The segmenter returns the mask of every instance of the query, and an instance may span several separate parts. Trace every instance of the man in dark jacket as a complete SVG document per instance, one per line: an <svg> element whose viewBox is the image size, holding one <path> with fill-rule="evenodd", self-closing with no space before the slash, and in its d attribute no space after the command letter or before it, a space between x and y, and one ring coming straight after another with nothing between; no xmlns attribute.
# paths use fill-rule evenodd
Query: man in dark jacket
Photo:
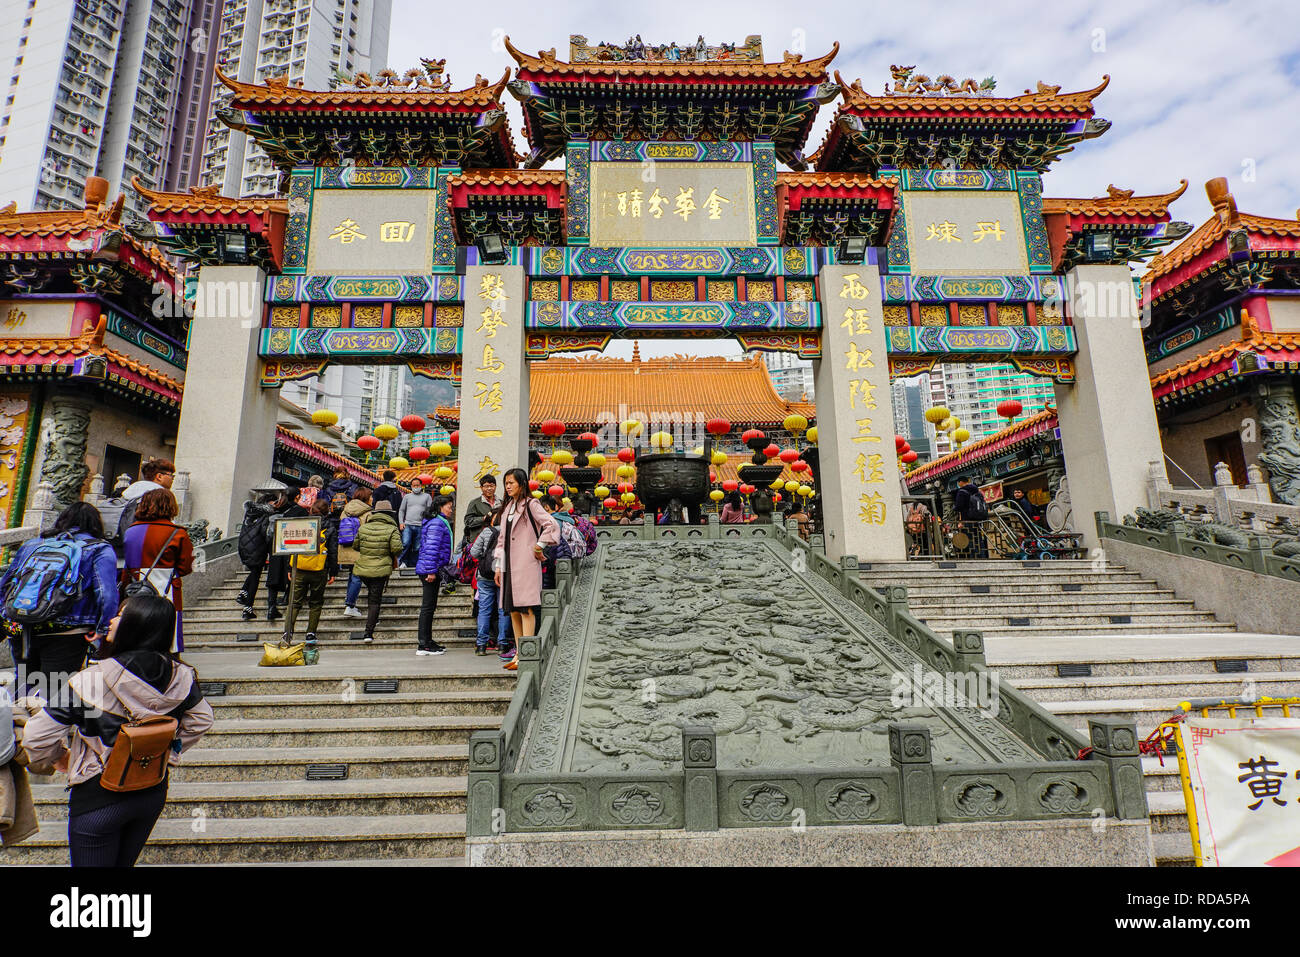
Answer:
<svg viewBox="0 0 1300 957"><path fill-rule="evenodd" d="M954 506L962 522L979 522L987 517L987 508L984 503L983 496L971 477L963 476L958 479L959 485L954 498ZM988 554L983 532L980 526L976 525L966 530L972 541L973 553L975 557L987 557Z"/></svg>
<svg viewBox="0 0 1300 957"><path fill-rule="evenodd" d="M248 573L240 593L236 597L236 602L243 607L242 619L246 621L255 619L254 603L262 574L273 545L273 516L283 510L287 502L283 492L271 492L263 495L259 501L245 502L243 520L238 541L238 557ZM284 586L268 574L268 621L279 616L276 604L276 591Z"/></svg>
<svg viewBox="0 0 1300 957"><path fill-rule="evenodd" d="M341 495L341 502L345 504L350 498L357 485L348 479L346 468L340 467L335 470L333 479L325 487L324 494L331 502L335 502ZM341 503L338 508L343 508Z"/></svg>
<svg viewBox="0 0 1300 957"><path fill-rule="evenodd" d="M396 472L389 468L382 473L383 481L372 492L372 506L377 506L380 501L389 501L395 518L400 508L404 492L395 484Z"/></svg>

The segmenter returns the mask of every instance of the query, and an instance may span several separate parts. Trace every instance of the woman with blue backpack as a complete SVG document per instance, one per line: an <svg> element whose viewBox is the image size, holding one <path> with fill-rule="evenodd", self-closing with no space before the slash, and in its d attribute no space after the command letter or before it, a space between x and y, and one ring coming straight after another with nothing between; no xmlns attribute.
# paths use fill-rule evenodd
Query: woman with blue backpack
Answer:
<svg viewBox="0 0 1300 957"><path fill-rule="evenodd" d="M48 701L55 701L72 674L84 667L90 644L103 639L119 607L117 560L112 546L107 542L99 510L86 502L76 502L64 509L49 532L22 545L0 581L4 617L16 664L27 677L17 696L29 688L45 692Z"/></svg>
<svg viewBox="0 0 1300 957"><path fill-rule="evenodd" d="M350 499L344 507L339 520L337 540L338 566L350 568L344 606L344 615L348 617L361 618L366 616L356 607L363 584L353 569L360 557L357 545L357 537L361 524L372 511L371 500L372 494L370 489L361 487L354 490Z"/></svg>
<svg viewBox="0 0 1300 957"><path fill-rule="evenodd" d="M422 600L417 629L417 655L442 655L447 649L432 638L432 623L436 611L441 583L441 573L451 558L453 537L451 524L455 501L449 496L440 495L432 499L432 509L423 519L420 529L420 540L416 571L422 582Z"/></svg>

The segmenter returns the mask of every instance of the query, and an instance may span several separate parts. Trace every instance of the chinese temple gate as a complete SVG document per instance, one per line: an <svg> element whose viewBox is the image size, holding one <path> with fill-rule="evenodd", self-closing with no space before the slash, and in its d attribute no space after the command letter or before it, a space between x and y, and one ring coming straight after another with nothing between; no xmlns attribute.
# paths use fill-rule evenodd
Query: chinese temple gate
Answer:
<svg viewBox="0 0 1300 957"><path fill-rule="evenodd" d="M1056 158L1109 127L1091 105L1107 84L1072 94L1042 83L1020 95L996 96L993 81L938 82L895 67L893 89L876 96L828 71L833 55L765 62L759 38L722 46L611 48L574 36L567 63L550 50L531 57L505 41L517 69L459 92L447 90L436 61L403 75L358 76L350 87L312 92L275 79L258 86L218 76L233 94L222 119L255 140L280 167L284 200L234 200L197 188L191 195L148 193L161 244L200 265L191 354L177 456L191 465L196 509L231 528L244 476L266 471L271 446L248 438L273 426L274 388L335 363L394 363L460 385L461 508L472 481L527 462L530 360L603 348L614 338L733 338L747 349L791 351L814 362L822 504L828 554L880 561L905 557L888 382L950 360L1006 362L1055 382L1066 460L1089 463L1070 485L1078 514L1123 514L1143 502L1149 463L1162 457L1128 264L1183 235L1166 208L1179 193L1145 198L1113 188L1101 199L1045 199L1040 176ZM517 157L500 98L508 91L522 104L529 154ZM838 103L823 145L805 156L806 139L821 106ZM537 168L562 157L564 169ZM245 397L232 415L231 393Z"/></svg>

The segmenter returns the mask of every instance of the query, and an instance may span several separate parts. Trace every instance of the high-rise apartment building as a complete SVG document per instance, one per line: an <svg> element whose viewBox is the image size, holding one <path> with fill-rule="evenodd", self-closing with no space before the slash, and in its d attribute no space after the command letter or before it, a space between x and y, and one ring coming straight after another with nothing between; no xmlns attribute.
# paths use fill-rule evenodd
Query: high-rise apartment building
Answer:
<svg viewBox="0 0 1300 957"><path fill-rule="evenodd" d="M321 408L332 410L339 416L338 424L344 432L355 435L369 432L380 423L397 424L411 409L411 388L408 369L401 366L358 366L333 364L328 366L321 375L281 386L281 396L311 413Z"/></svg>
<svg viewBox="0 0 1300 957"><path fill-rule="evenodd" d="M1020 372L1009 365L953 363L945 363L934 368L929 374L929 395L926 407L945 406L961 421L961 426L969 430L973 441L999 431L1009 423L996 412L997 405L1007 399L1017 399L1023 404L1024 414L1034 414L1055 401L1052 381ZM955 450L949 437L927 422L926 430L934 442L935 456Z"/></svg>
<svg viewBox="0 0 1300 957"><path fill-rule="evenodd" d="M211 27L218 0L7 0L0 49L0 65L9 64L12 72L0 111L0 206L14 200L20 209L80 208L85 177L96 174L110 181L110 195L126 194L126 220L144 222L146 201L128 187L133 175L150 187L171 189L190 184L195 145L201 140L205 91L209 88Z"/></svg>
<svg viewBox="0 0 1300 957"><path fill-rule="evenodd" d="M775 390L781 397L789 401L815 401L812 365L810 361L801 359L792 353L763 351L758 353L768 370Z"/></svg>
<svg viewBox="0 0 1300 957"><path fill-rule="evenodd" d="M387 65L392 0L222 0L214 55L217 66L227 75L244 82L262 83L272 77L287 76L289 82L313 89L328 89L342 76L377 71ZM203 147L201 181L220 185L225 196L267 195L277 192L278 172L264 152L243 133L230 129L216 119L216 110L228 102L228 91L223 86L215 90L208 112L207 134Z"/></svg>

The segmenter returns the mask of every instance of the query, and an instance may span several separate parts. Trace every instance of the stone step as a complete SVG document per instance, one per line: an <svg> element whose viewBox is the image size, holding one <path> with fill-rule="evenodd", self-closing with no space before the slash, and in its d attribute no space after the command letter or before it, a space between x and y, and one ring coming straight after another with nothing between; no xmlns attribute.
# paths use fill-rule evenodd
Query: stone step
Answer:
<svg viewBox="0 0 1300 957"><path fill-rule="evenodd" d="M1189 833L1189 826L1184 794L1180 791L1166 791L1148 792L1147 797L1148 807L1151 818L1153 835L1171 833Z"/></svg>
<svg viewBox="0 0 1300 957"><path fill-rule="evenodd" d="M364 649L376 647L409 649L413 654L417 646L415 628L401 631L383 628L382 620L375 633L373 642L365 643L362 639L363 629L344 632L320 630L316 633L318 645ZM233 631L223 635L192 635L186 632L185 640L186 650L247 650L260 657L262 643L279 641L284 631L276 630L258 634L256 641L239 641L234 636L249 632ZM433 630L430 636L446 648L470 650L476 645L473 637L460 637L457 632ZM304 631L297 630L294 637L295 642L304 641Z"/></svg>
<svg viewBox="0 0 1300 957"><path fill-rule="evenodd" d="M184 614L185 627L188 631L192 626L220 623L236 627L246 624L266 623L266 610L264 606L256 608L257 618L250 620L243 619L240 606L231 603L215 607L186 608ZM409 604L386 605L381 608L381 619L409 621L412 628L420 615L419 602ZM433 618L435 625L454 625L458 623L472 621L468 605L461 609L448 609L440 604ZM329 621L339 623L365 620L345 615L343 604L324 605L321 615L322 623ZM308 610L304 608L298 610L300 620L306 617ZM364 613L366 607L362 606L358 609ZM287 609L282 609L282 614L287 614Z"/></svg>
<svg viewBox="0 0 1300 957"><path fill-rule="evenodd" d="M1056 571L1035 569L1012 569L988 571L982 570L944 569L921 573L878 569L859 570L859 577L865 580L902 584L943 584L953 586L990 583L1007 584L1017 583L1022 587L1030 587L1037 584L1054 585L1065 583L1109 582L1116 583L1147 581L1137 571L1093 570L1083 567L1074 567Z"/></svg>
<svg viewBox="0 0 1300 957"><path fill-rule="evenodd" d="M467 780L464 776L443 778L358 779L337 781L287 781L171 782L162 818L210 821L215 819L304 817L377 816L408 814L465 814ZM55 784L33 785L33 796L41 822L68 819L68 794L65 787Z"/></svg>
<svg viewBox="0 0 1300 957"><path fill-rule="evenodd" d="M171 773L174 782L222 782L297 781L306 780L309 765L345 765L348 780L462 776L468 772L468 734L459 743L387 746L380 748L358 746L280 747L215 747L200 745L188 751Z"/></svg>
<svg viewBox="0 0 1300 957"><path fill-rule="evenodd" d="M937 571L948 570L939 568L940 561L947 564L955 563L961 569L982 569L993 570L1020 569L1037 570L1032 567L1036 564L1042 568L1091 568L1095 561L1091 558L1063 558L1042 560L1000 559L955 559L951 560L933 559L911 559L899 562L873 562L870 567L874 569L895 569L911 571ZM1107 567L1113 569L1123 570L1124 566L1111 562Z"/></svg>
<svg viewBox="0 0 1300 957"><path fill-rule="evenodd" d="M385 595L398 593L404 595L422 596L422 583L414 577L393 577L385 587ZM213 587L204 601L228 600L232 602L242 589L242 576ZM455 591L441 596L441 600L460 603L469 603L472 592L470 585L458 583ZM333 584L326 587L327 600L336 599L341 603L347 587L347 578L341 575ZM255 601L265 604L267 594L264 581L257 591ZM366 594L363 586L362 597Z"/></svg>
<svg viewBox="0 0 1300 957"><path fill-rule="evenodd" d="M1040 705L1077 729L1086 730L1088 720L1092 718L1107 717L1135 723L1139 737L1144 738L1159 725L1178 710L1180 699L1173 697L1097 699L1085 701L1055 701L1039 700Z"/></svg>
<svg viewBox="0 0 1300 957"><path fill-rule="evenodd" d="M1002 597L1054 599L1060 597L1081 598L1091 596L1121 596L1132 597L1173 598L1177 596L1172 590L1162 589L1153 581L1120 582L1112 583L1091 580L1082 582L1027 585L1023 583L964 583L958 586L936 583L918 584L898 581L893 583L907 585L909 602L917 600L936 600L957 601L976 597L984 599ZM972 592L971 587L988 587L988 592ZM1062 584L1072 585L1068 591Z"/></svg>
<svg viewBox="0 0 1300 957"><path fill-rule="evenodd" d="M1190 832L1168 832L1164 833L1153 833L1152 837L1157 867L1191 867L1195 865Z"/></svg>
<svg viewBox="0 0 1300 957"><path fill-rule="evenodd" d="M1258 696L1283 697L1300 696L1300 672L1261 672L1238 674L1207 674L1115 675L1068 678L1054 677L1020 678L1013 681L1015 688L1036 698L1063 701L1086 701L1099 698L1110 699L1162 696L1176 696L1180 699L1237 697L1242 695L1249 681Z"/></svg>
<svg viewBox="0 0 1300 957"><path fill-rule="evenodd" d="M205 684L224 684L227 696L258 695L288 695L309 694L335 696L344 693L355 693L359 699L377 698L386 692L370 693L364 690L365 683L372 680L387 679L397 680L397 693L418 693L472 690L513 690L517 680L514 673L432 672L414 674L394 668L383 669L372 674L336 675L313 674L314 668L261 668L256 675L232 674L218 670L199 670L200 681ZM424 659L412 657L412 662L445 660L444 658ZM360 649L366 648L361 642L353 643ZM485 661L495 660L491 655ZM375 659L382 662L381 655Z"/></svg>
<svg viewBox="0 0 1300 957"><path fill-rule="evenodd" d="M428 717L310 718L290 723L237 719L217 722L202 740L205 746L212 749L299 748L340 747L370 748L465 743L473 731L496 729L501 725L500 717L481 715Z"/></svg>
<svg viewBox="0 0 1300 957"><path fill-rule="evenodd" d="M467 716L471 715L504 716L511 699L512 689L498 690L376 694L351 694L345 698L341 693L322 695L259 695L215 696L208 699L218 721L237 719L295 721L311 718L339 718Z"/></svg>
<svg viewBox="0 0 1300 957"><path fill-rule="evenodd" d="M1243 680L1247 674L1300 673L1300 639L1279 639L1250 644L1242 635L1194 634L1116 634L1077 638L1042 639L1034 635L1016 635L990 639L985 647L990 668L996 669L1003 678L1018 686L1020 681L1059 677L1057 665L1086 663L1091 666L1093 678L1163 675L1186 676L1219 676L1215 661L1244 661L1248 672L1222 675Z"/></svg>
<svg viewBox="0 0 1300 957"><path fill-rule="evenodd" d="M1128 624L1065 624L1055 623L1016 627L1003 624L974 623L970 619L952 620L938 623L926 622L935 631L941 635L958 629L973 628L982 632L986 641L997 640L1072 638L1094 638L1099 641L1115 638L1132 637L1170 637L1194 631L1199 634L1217 633L1226 635L1236 632L1233 623L1190 618L1168 623L1146 623L1136 620Z"/></svg>
<svg viewBox="0 0 1300 957"><path fill-rule="evenodd" d="M1162 767L1159 756L1141 757L1145 787L1149 797L1152 793L1173 792L1182 793L1177 760L1176 755L1164 755Z"/></svg>
<svg viewBox="0 0 1300 957"><path fill-rule="evenodd" d="M1197 611L1193 601L1134 591L1120 596L1109 594L1081 595L1070 593L1056 593L989 596L981 594L951 596L907 596L914 614L974 609L1008 615L1055 615L1079 613L1096 613L1100 610L1107 614L1121 614L1134 612Z"/></svg>
<svg viewBox="0 0 1300 957"><path fill-rule="evenodd" d="M283 862L435 857L448 857L464 854L465 818L458 814L407 814L395 815L328 817L238 818L206 819L202 832L195 832L193 820L165 819L157 822L139 861L145 864L212 864L256 862ZM44 821L40 833L5 852L6 864L65 865L69 862L65 821Z"/></svg>

